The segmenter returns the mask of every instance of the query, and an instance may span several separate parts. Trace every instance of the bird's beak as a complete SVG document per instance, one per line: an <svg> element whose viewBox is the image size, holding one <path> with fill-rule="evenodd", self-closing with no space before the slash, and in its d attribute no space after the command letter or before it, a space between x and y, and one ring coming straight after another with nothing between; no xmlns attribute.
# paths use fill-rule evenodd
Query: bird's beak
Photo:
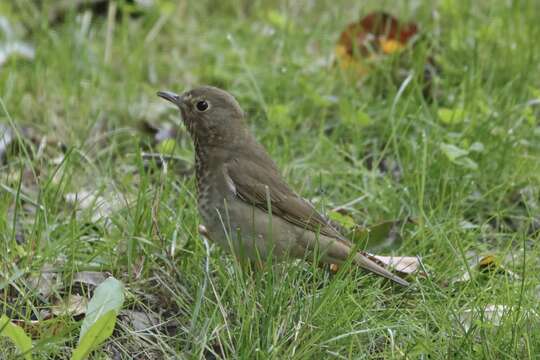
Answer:
<svg viewBox="0 0 540 360"><path fill-rule="evenodd" d="M166 91L159 91L158 90L157 95L162 98L169 101L178 106L181 106L183 103L183 96L172 92Z"/></svg>

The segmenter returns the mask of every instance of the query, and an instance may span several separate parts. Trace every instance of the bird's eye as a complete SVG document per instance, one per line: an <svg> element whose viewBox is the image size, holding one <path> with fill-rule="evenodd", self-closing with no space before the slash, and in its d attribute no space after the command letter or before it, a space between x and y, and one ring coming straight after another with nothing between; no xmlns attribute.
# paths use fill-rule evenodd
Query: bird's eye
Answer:
<svg viewBox="0 0 540 360"><path fill-rule="evenodd" d="M201 100L197 102L196 105L197 110L202 112L206 111L209 107L209 105L207 101L205 100Z"/></svg>

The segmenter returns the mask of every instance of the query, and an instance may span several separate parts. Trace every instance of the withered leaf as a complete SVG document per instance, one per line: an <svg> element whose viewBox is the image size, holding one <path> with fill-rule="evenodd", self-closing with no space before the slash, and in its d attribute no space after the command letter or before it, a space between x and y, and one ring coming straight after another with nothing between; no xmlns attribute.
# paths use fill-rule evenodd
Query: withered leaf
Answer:
<svg viewBox="0 0 540 360"><path fill-rule="evenodd" d="M358 56L368 57L375 52L392 53L400 50L405 47L412 37L418 33L418 26L414 23L409 23L401 24L397 18L385 12L374 12L363 17L360 21L349 24L341 34L337 46L342 48L338 52L338 56L340 53L351 57Z"/></svg>
<svg viewBox="0 0 540 360"><path fill-rule="evenodd" d="M366 64L365 60L372 60L381 55L397 53L405 48L409 42L418 32L418 26L414 23L409 23L401 24L397 18L385 12L374 12L363 17L360 21L349 24L341 34L337 43L335 51L341 68L345 69L350 68L356 71L361 75L366 74L369 70Z"/></svg>
<svg viewBox="0 0 540 360"><path fill-rule="evenodd" d="M73 278L73 282L82 283L80 284L89 285L93 288L99 286L102 282L106 280L109 275L103 272L91 271L84 271L82 272L78 272L74 274Z"/></svg>
<svg viewBox="0 0 540 360"><path fill-rule="evenodd" d="M67 299L63 299L57 302L51 309L52 314L56 316L70 316L75 317L84 314L86 310L88 303L88 298L82 296L77 294L70 294Z"/></svg>

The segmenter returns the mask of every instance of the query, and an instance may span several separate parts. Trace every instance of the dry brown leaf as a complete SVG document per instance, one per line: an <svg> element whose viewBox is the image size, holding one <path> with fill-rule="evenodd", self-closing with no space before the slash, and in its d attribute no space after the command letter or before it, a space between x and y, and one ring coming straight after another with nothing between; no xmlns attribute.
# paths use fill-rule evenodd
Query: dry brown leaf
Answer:
<svg viewBox="0 0 540 360"><path fill-rule="evenodd" d="M70 294L67 299L63 299L61 300L51 307L51 313L56 316L70 316L75 317L84 314L86 311L88 303L88 298L82 296L77 294Z"/></svg>
<svg viewBox="0 0 540 360"><path fill-rule="evenodd" d="M374 12L367 15L359 21L349 24L341 34L338 41L335 51L341 68L354 70L360 75L364 75L369 71L368 62L376 59L377 57L400 52L407 46L410 41L418 32L418 26L414 23L400 23L398 19L388 13L382 12Z"/></svg>
<svg viewBox="0 0 540 360"><path fill-rule="evenodd" d="M421 261L419 257L402 256L381 256L377 255L369 254L369 258L377 262L387 268L402 274L406 274L407 275L417 273L421 273L425 275L425 273L421 272L422 268Z"/></svg>
<svg viewBox="0 0 540 360"><path fill-rule="evenodd" d="M108 278L109 274L103 272L91 271L84 271L82 272L78 272L74 274L73 279L73 283L77 282L85 285L89 285L95 288Z"/></svg>
<svg viewBox="0 0 540 360"><path fill-rule="evenodd" d="M134 330L138 332L143 332L151 330L156 327L159 326L160 322L158 316L155 314L146 312L129 310L122 310L120 313L120 317Z"/></svg>
<svg viewBox="0 0 540 360"><path fill-rule="evenodd" d="M489 322L495 326L499 326L504 315L509 312L509 307L505 305L488 305L483 309L468 309L463 311L459 316L459 321L463 328L468 331L472 325L474 320L478 320L484 322Z"/></svg>
<svg viewBox="0 0 540 360"><path fill-rule="evenodd" d="M428 276L423 270L423 266L419 257L401 256L383 256L371 254L366 252L362 252L362 254L371 260L390 271L396 272L402 276L409 275L417 274L423 276ZM330 272L336 273L339 269L339 265L335 264L330 264Z"/></svg>
<svg viewBox="0 0 540 360"><path fill-rule="evenodd" d="M48 299L54 292L63 287L62 282L56 271L53 270L52 266L48 265L45 265L37 276L30 276L28 279L28 286L32 288L36 289L39 294Z"/></svg>
<svg viewBox="0 0 540 360"><path fill-rule="evenodd" d="M483 308L465 309L458 317L458 321L467 332L475 323L482 326L488 324L496 327L502 325L503 321L511 315L512 311L514 311L514 307L500 304L489 304ZM538 315L534 310L520 309L520 312L526 317L532 319L536 324L538 321Z"/></svg>
<svg viewBox="0 0 540 360"><path fill-rule="evenodd" d="M126 199L122 197L122 195L117 193L111 192L101 195L99 192L82 189L75 193L68 193L64 196L67 203L75 207L78 212L85 210L91 211L92 214L91 219L92 222L105 221L105 225L110 225L110 218L113 214L113 213L126 206Z"/></svg>

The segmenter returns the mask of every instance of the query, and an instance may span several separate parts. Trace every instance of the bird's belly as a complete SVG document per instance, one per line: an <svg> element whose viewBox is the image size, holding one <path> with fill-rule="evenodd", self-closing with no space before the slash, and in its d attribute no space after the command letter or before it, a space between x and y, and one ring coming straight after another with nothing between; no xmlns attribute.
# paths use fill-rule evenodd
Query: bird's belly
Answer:
<svg viewBox="0 0 540 360"><path fill-rule="evenodd" d="M314 234L310 231L302 229L278 217L269 214L236 198L232 197L223 201L223 205L212 207L199 205L199 210L205 226L210 234L211 240L217 243L224 249L239 257L265 261L270 255L275 259L282 259L288 256L301 257L305 256L305 249L309 248L308 244L313 242Z"/></svg>

